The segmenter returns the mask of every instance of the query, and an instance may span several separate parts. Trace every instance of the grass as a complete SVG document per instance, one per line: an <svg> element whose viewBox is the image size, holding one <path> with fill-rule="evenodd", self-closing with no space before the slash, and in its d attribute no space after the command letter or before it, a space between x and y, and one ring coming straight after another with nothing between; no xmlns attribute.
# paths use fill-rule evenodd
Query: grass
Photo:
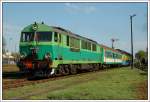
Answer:
<svg viewBox="0 0 150 102"><path fill-rule="evenodd" d="M19 68L14 64L15 65L9 64L6 64L2 65L2 71L5 72L18 72L19 70Z"/></svg>
<svg viewBox="0 0 150 102"><path fill-rule="evenodd" d="M136 86L140 83L144 81L147 81L147 75L143 74L140 74L140 71L136 69L130 70L132 69L126 68L121 68L117 69L112 69L105 71L101 71L89 73L84 74L75 76L70 76L69 78L65 78L60 80L55 80L43 83L30 85L18 88L11 89L7 90L3 90L3 99L54 99L52 100L59 99L87 99L92 100L90 99L102 100L106 99L109 100L118 99L122 100L131 99L138 99L137 94L137 90Z"/></svg>

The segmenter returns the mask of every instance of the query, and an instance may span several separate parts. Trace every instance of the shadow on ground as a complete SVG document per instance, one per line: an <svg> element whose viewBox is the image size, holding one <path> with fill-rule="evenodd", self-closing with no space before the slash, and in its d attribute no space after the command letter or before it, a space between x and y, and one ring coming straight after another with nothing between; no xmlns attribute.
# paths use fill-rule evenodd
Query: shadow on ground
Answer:
<svg viewBox="0 0 150 102"><path fill-rule="evenodd" d="M3 72L2 75L3 79L20 79L25 78L25 74L24 73L16 72Z"/></svg>

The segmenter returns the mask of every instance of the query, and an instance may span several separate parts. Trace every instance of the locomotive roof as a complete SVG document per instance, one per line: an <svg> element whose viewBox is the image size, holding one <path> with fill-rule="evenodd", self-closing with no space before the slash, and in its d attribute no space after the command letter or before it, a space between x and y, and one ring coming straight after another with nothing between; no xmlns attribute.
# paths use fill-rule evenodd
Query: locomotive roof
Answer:
<svg viewBox="0 0 150 102"><path fill-rule="evenodd" d="M131 56L131 54L130 53L120 49L115 49L118 50L120 52L129 56Z"/></svg>
<svg viewBox="0 0 150 102"><path fill-rule="evenodd" d="M65 29L60 27L52 26L50 27L52 27L54 31L61 33L64 33L73 37L77 38L81 38L87 40L91 42L98 43L95 41L90 39L79 35L71 32L71 31Z"/></svg>
<svg viewBox="0 0 150 102"><path fill-rule="evenodd" d="M34 32L35 31L40 32L45 31L43 32L48 31L53 31L57 32L61 34L66 34L79 39L81 38L85 40L89 41L93 43L98 43L96 41L89 39L85 37L83 37L77 34L73 33L70 31L60 27L53 26L49 26L43 23L42 24L34 22L36 23L32 24L31 24L26 27L21 31L24 32ZM33 29L34 25L36 27L37 26L36 30Z"/></svg>
<svg viewBox="0 0 150 102"><path fill-rule="evenodd" d="M46 31L51 31L50 27L47 25L34 22L36 23L32 24L31 24L26 27L21 31L24 32L32 32L36 31L32 28L35 26L37 26L36 32L37 30L37 32Z"/></svg>

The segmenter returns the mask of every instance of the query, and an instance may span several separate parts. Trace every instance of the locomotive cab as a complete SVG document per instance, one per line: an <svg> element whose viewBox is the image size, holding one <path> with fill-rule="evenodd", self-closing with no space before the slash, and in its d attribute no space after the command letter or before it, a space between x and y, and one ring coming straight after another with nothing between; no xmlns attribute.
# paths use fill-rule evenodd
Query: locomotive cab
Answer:
<svg viewBox="0 0 150 102"><path fill-rule="evenodd" d="M21 71L29 72L34 71L40 72L40 69L43 74L43 70L50 72L52 71L53 53L53 47L52 45L54 40L53 39L53 33L50 28L50 27L42 23L43 24L39 24L35 22L35 23L28 26L23 29L21 33L19 48L20 50L20 59L18 63L17 64ZM49 46L45 46L46 43Z"/></svg>

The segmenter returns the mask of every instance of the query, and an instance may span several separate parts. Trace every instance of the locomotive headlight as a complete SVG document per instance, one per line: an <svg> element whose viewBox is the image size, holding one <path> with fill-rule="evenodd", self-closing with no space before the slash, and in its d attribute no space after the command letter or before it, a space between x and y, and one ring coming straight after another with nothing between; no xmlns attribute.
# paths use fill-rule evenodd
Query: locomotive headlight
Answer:
<svg viewBox="0 0 150 102"><path fill-rule="evenodd" d="M20 57L23 58L25 58L27 56L25 52L23 52Z"/></svg>
<svg viewBox="0 0 150 102"><path fill-rule="evenodd" d="M35 24L32 28L33 30L37 30L38 26L35 26Z"/></svg>
<svg viewBox="0 0 150 102"><path fill-rule="evenodd" d="M32 27L32 29L36 31L38 28L38 26L36 22L35 22Z"/></svg>

